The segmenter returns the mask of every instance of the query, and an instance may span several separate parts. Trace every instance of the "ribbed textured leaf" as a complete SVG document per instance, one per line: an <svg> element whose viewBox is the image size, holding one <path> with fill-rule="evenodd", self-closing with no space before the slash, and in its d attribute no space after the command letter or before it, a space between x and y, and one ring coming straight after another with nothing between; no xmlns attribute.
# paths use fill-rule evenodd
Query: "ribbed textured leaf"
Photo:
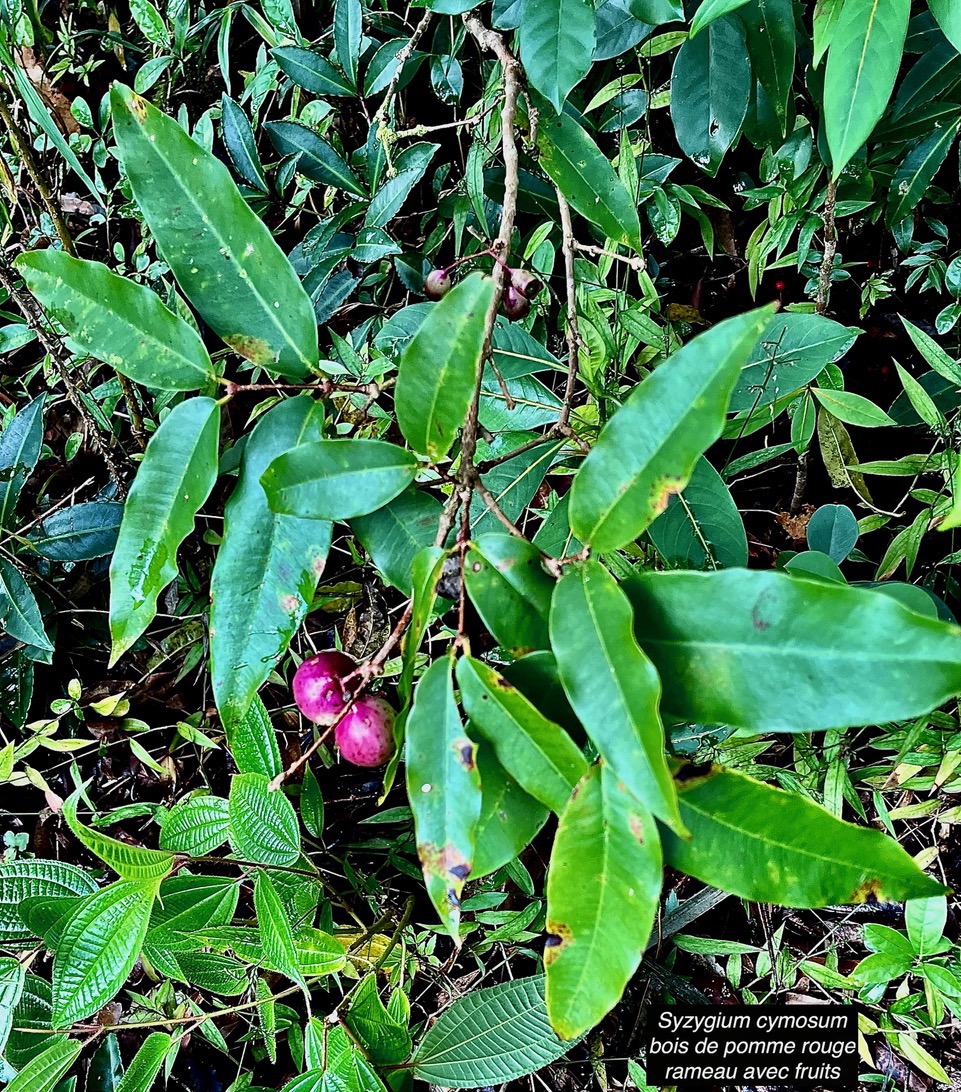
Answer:
<svg viewBox="0 0 961 1092"><path fill-rule="evenodd" d="M72 1039L61 1039L49 1046L40 1054L29 1061L6 1087L5 1092L51 1092L70 1068L79 1055L84 1045L81 1041Z"/></svg>
<svg viewBox="0 0 961 1092"><path fill-rule="evenodd" d="M262 870L257 873L254 888L254 907L267 962L287 977L303 987L304 981L300 970L293 932L287 913L268 874Z"/></svg>
<svg viewBox="0 0 961 1092"><path fill-rule="evenodd" d="M13 1025L14 1013L23 989L25 974L23 965L15 957L1 957L0 962L0 1056L2 1056L10 1032Z"/></svg>
<svg viewBox="0 0 961 1092"><path fill-rule="evenodd" d="M164 821L159 840L161 848L178 853L184 853L194 856L202 856L211 853L227 840L229 823L227 800L219 796L205 795L190 797L178 802L171 810Z"/></svg>
<svg viewBox="0 0 961 1092"><path fill-rule="evenodd" d="M80 823L77 813L78 803L82 790L81 786L65 800L62 809L63 816L73 834L84 845L125 880L146 882L160 879L170 873L175 859L173 853L134 846L103 834Z"/></svg>
<svg viewBox="0 0 961 1092"><path fill-rule="evenodd" d="M65 862L36 859L25 859L0 863L0 944L29 938L32 934L25 926L18 912L19 904L29 898L54 899L92 894L98 890L97 884L86 872Z"/></svg>
<svg viewBox="0 0 961 1092"><path fill-rule="evenodd" d="M300 856L300 836L296 813L291 803L281 791L269 791L269 780L264 774L246 773L233 777L229 796L230 844L239 857L262 864L291 865Z"/></svg>
<svg viewBox="0 0 961 1092"><path fill-rule="evenodd" d="M149 1092L171 1047L172 1041L171 1036L162 1032L153 1032L144 1040L117 1086L116 1092Z"/></svg>

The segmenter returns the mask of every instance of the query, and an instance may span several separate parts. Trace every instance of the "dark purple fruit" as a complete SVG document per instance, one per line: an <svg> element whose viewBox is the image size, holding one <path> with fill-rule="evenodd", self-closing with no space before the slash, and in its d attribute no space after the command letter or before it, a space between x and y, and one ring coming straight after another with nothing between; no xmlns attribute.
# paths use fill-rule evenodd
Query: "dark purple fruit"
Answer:
<svg viewBox="0 0 961 1092"><path fill-rule="evenodd" d="M512 285L506 289L503 302L504 310L511 321L517 321L527 316L530 310L530 301Z"/></svg>
<svg viewBox="0 0 961 1092"><path fill-rule="evenodd" d="M533 300L543 287L542 281L529 271L522 269L512 270L511 283L513 288L528 300Z"/></svg>
<svg viewBox="0 0 961 1092"><path fill-rule="evenodd" d="M428 298L436 301L441 299L452 289L453 282L447 269L433 269L425 279L424 290Z"/></svg>

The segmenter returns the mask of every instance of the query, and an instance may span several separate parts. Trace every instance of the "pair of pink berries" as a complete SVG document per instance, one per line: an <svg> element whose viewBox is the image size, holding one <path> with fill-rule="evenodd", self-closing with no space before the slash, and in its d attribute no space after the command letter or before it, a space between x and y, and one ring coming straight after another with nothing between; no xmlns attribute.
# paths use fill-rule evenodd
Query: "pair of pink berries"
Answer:
<svg viewBox="0 0 961 1092"><path fill-rule="evenodd" d="M504 292L503 301L504 311L512 322L526 317L530 310L530 303L540 291L544 284L534 275L525 269L512 269L505 267L510 277L510 283ZM425 279L424 291L428 298L435 301L442 299L452 289L453 283L449 269L439 268L431 271Z"/></svg>
<svg viewBox="0 0 961 1092"><path fill-rule="evenodd" d="M315 724L327 727L336 724L335 742L344 758L352 764L364 767L379 767L389 760L395 749L393 734L395 711L384 699L364 695L356 699L345 714L349 699L343 687L343 680L357 669L357 662L338 650L328 650L305 660L296 671L292 685L294 699L302 714Z"/></svg>

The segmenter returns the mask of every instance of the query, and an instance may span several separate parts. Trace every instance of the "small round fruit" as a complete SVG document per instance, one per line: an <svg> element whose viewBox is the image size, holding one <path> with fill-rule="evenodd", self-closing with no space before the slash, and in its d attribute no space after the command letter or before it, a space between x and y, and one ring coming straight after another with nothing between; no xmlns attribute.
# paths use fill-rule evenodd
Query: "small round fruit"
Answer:
<svg viewBox="0 0 961 1092"><path fill-rule="evenodd" d="M335 723L347 704L341 680L356 669L356 661L342 652L332 649L318 654L304 661L295 673L292 686L295 701L302 714L309 720L316 724L329 727Z"/></svg>
<svg viewBox="0 0 961 1092"><path fill-rule="evenodd" d="M529 300L511 285L507 289L504 296L504 308L505 312L511 321L515 321L525 318L530 310L530 304Z"/></svg>
<svg viewBox="0 0 961 1092"><path fill-rule="evenodd" d="M343 757L352 764L363 767L378 767L387 762L394 753L393 727L396 714L393 708L384 699L373 697L362 697L357 700L335 729L335 741Z"/></svg>
<svg viewBox="0 0 961 1092"><path fill-rule="evenodd" d="M529 271L522 269L512 270L511 284L520 294L528 300L533 300L543 287L542 281Z"/></svg>
<svg viewBox="0 0 961 1092"><path fill-rule="evenodd" d="M428 298L435 301L442 299L452 289L452 280L447 269L434 269L425 277L424 290Z"/></svg>

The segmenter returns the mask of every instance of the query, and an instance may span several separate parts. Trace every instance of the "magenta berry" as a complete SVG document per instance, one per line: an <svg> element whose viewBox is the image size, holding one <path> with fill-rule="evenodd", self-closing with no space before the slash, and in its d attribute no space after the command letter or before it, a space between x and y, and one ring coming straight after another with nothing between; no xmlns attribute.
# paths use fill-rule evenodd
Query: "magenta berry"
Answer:
<svg viewBox="0 0 961 1092"><path fill-rule="evenodd" d="M329 727L335 723L347 704L342 683L343 679L357 668L356 662L344 653L332 649L318 654L304 661L296 671L292 685L294 699L302 714L309 720L316 724Z"/></svg>
<svg viewBox="0 0 961 1092"><path fill-rule="evenodd" d="M527 298L511 285L507 289L504 295L504 308L505 312L511 321L516 321L525 317L530 312L530 303Z"/></svg>
<svg viewBox="0 0 961 1092"><path fill-rule="evenodd" d="M542 281L529 271L522 269L516 269L511 272L511 286L527 300L533 300L543 287Z"/></svg>
<svg viewBox="0 0 961 1092"><path fill-rule="evenodd" d="M375 697L360 697L335 728L335 741L344 759L355 765L365 767L378 767L387 762L395 751L393 728L396 713L386 700Z"/></svg>
<svg viewBox="0 0 961 1092"><path fill-rule="evenodd" d="M441 299L452 289L452 280L447 269L433 269L425 279L424 290L428 298L436 301Z"/></svg>

